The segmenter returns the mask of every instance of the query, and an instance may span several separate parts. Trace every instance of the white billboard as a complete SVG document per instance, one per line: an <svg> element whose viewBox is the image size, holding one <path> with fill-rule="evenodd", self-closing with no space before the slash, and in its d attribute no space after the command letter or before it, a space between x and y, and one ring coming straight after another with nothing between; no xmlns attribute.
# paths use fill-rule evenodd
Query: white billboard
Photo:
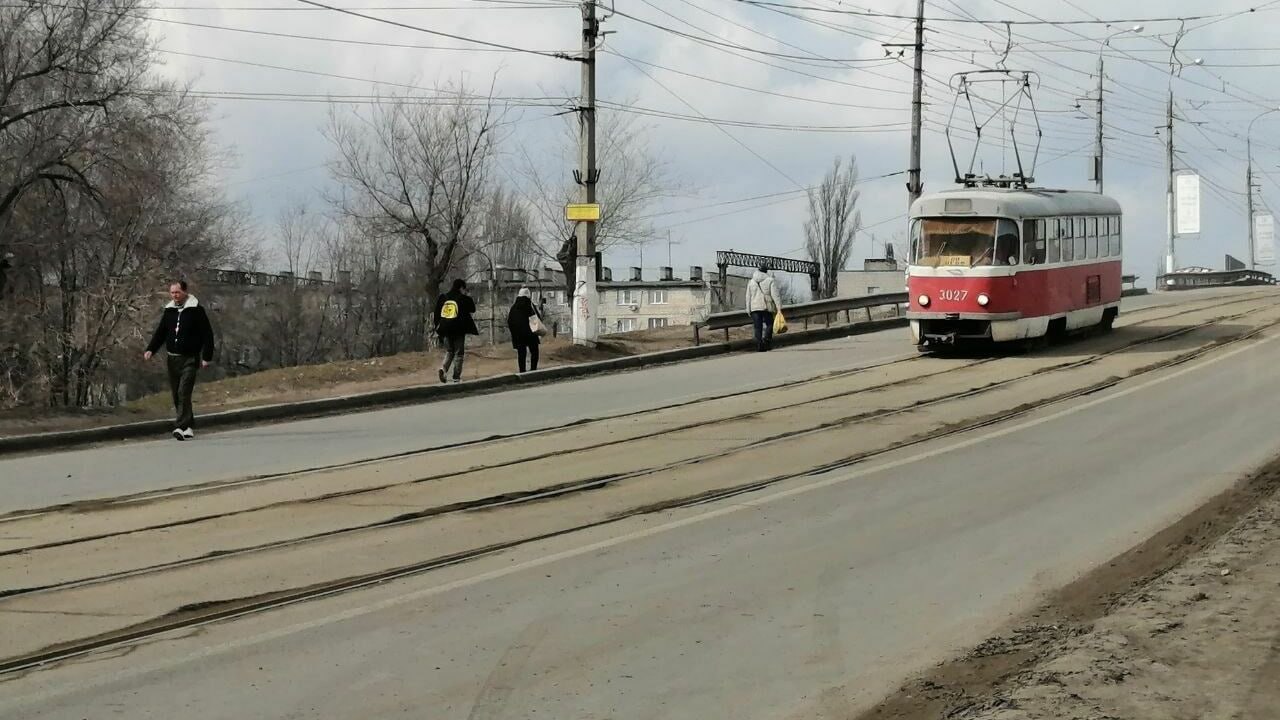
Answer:
<svg viewBox="0 0 1280 720"><path fill-rule="evenodd" d="M1197 174L1187 173L1176 176L1176 231L1178 235L1200 234L1200 179Z"/></svg>
<svg viewBox="0 0 1280 720"><path fill-rule="evenodd" d="M1270 266L1275 264L1275 244L1274 221L1273 215L1268 213L1256 213L1254 217L1254 250L1255 254L1254 261L1256 265Z"/></svg>

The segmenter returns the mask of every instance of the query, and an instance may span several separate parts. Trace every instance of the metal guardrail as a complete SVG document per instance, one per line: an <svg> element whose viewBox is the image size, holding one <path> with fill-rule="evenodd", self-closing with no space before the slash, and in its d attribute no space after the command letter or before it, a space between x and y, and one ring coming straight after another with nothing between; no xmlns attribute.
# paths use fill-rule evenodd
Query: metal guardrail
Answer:
<svg viewBox="0 0 1280 720"><path fill-rule="evenodd" d="M1201 287L1274 285L1277 281L1271 274L1263 271L1244 269L1245 270L1199 272L1182 272L1166 274L1157 278L1158 287L1167 290L1174 290Z"/></svg>
<svg viewBox="0 0 1280 720"><path fill-rule="evenodd" d="M901 313L901 306L908 302L908 293L888 293L852 298L835 298L802 303L783 307L782 312L790 325L800 321L806 330L813 318L824 318L827 326L831 326L833 317L838 318L840 313L844 313L847 325L853 322L851 313L856 310L866 310L866 321L871 321L871 308L893 306L896 315ZM745 309L711 314L704 322L693 324L695 345L700 345L702 330L724 330L725 341L729 342L729 329L753 325L752 317Z"/></svg>

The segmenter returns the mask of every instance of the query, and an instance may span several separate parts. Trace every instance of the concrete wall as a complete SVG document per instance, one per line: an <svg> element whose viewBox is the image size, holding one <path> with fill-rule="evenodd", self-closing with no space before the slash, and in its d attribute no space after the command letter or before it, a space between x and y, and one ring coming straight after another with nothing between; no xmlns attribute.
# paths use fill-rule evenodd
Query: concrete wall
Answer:
<svg viewBox="0 0 1280 720"><path fill-rule="evenodd" d="M905 270L841 271L838 276L837 297L862 297L873 294L903 292L906 290Z"/></svg>

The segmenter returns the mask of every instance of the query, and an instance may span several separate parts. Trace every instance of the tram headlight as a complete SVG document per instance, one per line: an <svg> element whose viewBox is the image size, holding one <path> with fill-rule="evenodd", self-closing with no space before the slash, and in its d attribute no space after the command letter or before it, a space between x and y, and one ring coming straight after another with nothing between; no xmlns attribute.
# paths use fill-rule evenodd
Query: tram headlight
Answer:
<svg viewBox="0 0 1280 720"><path fill-rule="evenodd" d="M918 297L918 304L923 307L927 307L931 304L931 300L928 295L923 294Z"/></svg>
<svg viewBox="0 0 1280 720"><path fill-rule="evenodd" d="M990 297L985 293L980 293L977 297L977 302L980 306L985 307L989 306L990 301Z"/></svg>

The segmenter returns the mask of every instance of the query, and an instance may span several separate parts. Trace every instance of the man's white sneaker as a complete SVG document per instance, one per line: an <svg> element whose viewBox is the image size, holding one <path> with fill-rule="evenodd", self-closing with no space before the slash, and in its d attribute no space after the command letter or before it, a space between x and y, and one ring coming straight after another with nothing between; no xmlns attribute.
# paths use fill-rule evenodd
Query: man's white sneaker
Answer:
<svg viewBox="0 0 1280 720"><path fill-rule="evenodd" d="M186 438L182 429L175 429L171 432L175 440L182 441L186 439Z"/></svg>
<svg viewBox="0 0 1280 720"><path fill-rule="evenodd" d="M193 429L187 428L181 431L183 440L193 439L195 435Z"/></svg>

